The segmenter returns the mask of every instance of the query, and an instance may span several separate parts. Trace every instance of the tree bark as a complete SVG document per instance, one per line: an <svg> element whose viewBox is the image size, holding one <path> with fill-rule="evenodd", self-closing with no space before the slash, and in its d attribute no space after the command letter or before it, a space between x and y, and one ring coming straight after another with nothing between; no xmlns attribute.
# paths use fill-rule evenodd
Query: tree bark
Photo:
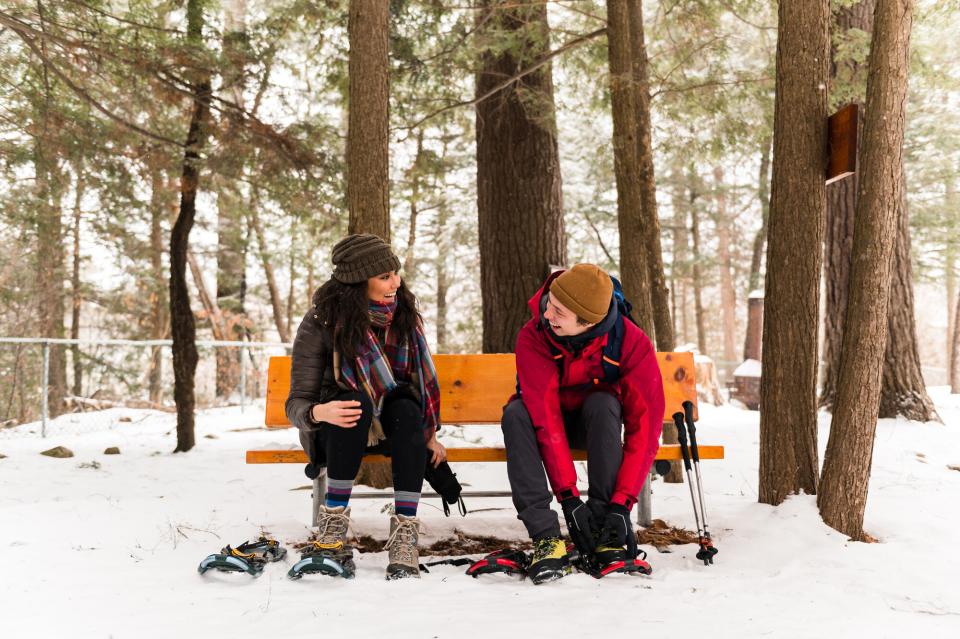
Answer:
<svg viewBox="0 0 960 639"><path fill-rule="evenodd" d="M36 227L37 247L37 277L38 293L36 298L39 337L63 338L65 334L65 274L62 213L61 204L63 176L57 154L55 100L54 88L44 64L41 71L42 92L34 106L34 159L36 200L38 211ZM63 412L67 388L65 351L62 345L52 345L49 351L48 411L52 418ZM45 31L46 9L39 1L37 5L41 29ZM42 50L46 54L46 38L40 38Z"/></svg>
<svg viewBox="0 0 960 639"><path fill-rule="evenodd" d="M347 152L347 198L350 214L349 233L372 233L389 242L391 234L389 204L389 36L389 3L381 0L350 0L348 29L349 45L349 94Z"/></svg>
<svg viewBox="0 0 960 639"><path fill-rule="evenodd" d="M195 405L194 384L198 356L195 342L196 336L194 319L186 279L186 265L190 231L194 223L199 179L200 153L206 143L211 93L211 81L208 73L202 70L195 72L191 83L192 107L183 160L180 184L180 206L177 218L171 232L170 251L170 309L173 344L174 395L177 411L177 444L174 452L187 452L195 446L194 411ZM203 17L202 0L187 0L187 40L194 48L203 48Z"/></svg>
<svg viewBox="0 0 960 639"><path fill-rule="evenodd" d="M151 217L150 242L151 280L150 284L151 326L151 339L166 339L170 329L170 321L167 298L164 294L163 249L163 220L168 217L167 188L164 171L153 166L150 171L151 194L150 213ZM152 404L159 405L163 398L162 372L163 368L163 352L161 346L153 346L151 350L151 362L148 374L149 397Z"/></svg>
<svg viewBox="0 0 960 639"><path fill-rule="evenodd" d="M250 225L253 229L259 249L258 253L266 277L274 322L281 341L288 344L291 340L289 331L284 316L284 311L278 288L274 271L271 263L263 229L259 216L260 199L255 190L248 213Z"/></svg>
<svg viewBox="0 0 960 639"><path fill-rule="evenodd" d="M762 259L766 243L769 212L770 158L771 150L771 141L768 137L761 142L761 158L758 182L758 199L760 203L762 218L761 228L754 237L750 269L748 297L761 285L761 273Z"/></svg>
<svg viewBox="0 0 960 639"><path fill-rule="evenodd" d="M675 333L681 334L680 341L685 343L689 341L688 311L686 301L686 284L689 279L689 235L687 229L687 205L685 193L685 184L683 170L679 165L675 164L672 170L672 180L673 184L671 200L673 213L672 228L673 240L672 261L673 293L671 297L674 307L673 316L677 327Z"/></svg>
<svg viewBox="0 0 960 639"><path fill-rule="evenodd" d="M638 91L634 89L630 16L627 0L607 0L607 14L608 58L613 125L614 168L617 188L617 216L620 235L620 268L625 295L634 305L634 317L653 342L656 336L656 328L650 284L651 273L648 244L644 229L647 221L643 208L641 185L642 176L639 152L637 102Z"/></svg>
<svg viewBox="0 0 960 639"><path fill-rule="evenodd" d="M736 317L736 293L733 280L733 269L731 251L731 231L727 208L726 192L723 167L718 165L714 169L714 174L717 209L718 258L719 257L721 310L723 330L723 356L727 363L735 362L737 356L735 347L737 326Z"/></svg>
<svg viewBox="0 0 960 639"><path fill-rule="evenodd" d="M707 355L706 338L705 315L702 300L702 276L699 227L699 214L696 201L699 196L694 169L691 167L688 177L690 178L689 204L690 216L690 234L692 242L693 261L692 266L692 278L694 301L695 320L697 331L697 342L698 350L702 355Z"/></svg>
<svg viewBox="0 0 960 639"><path fill-rule="evenodd" d="M912 23L912 0L878 0L871 48L862 151L861 176L855 220L853 253L843 349L841 355L839 380L830 434L825 455L818 505L825 523L856 540L864 540L863 522L882 383L883 364L888 322L888 303L903 196L902 161L910 34Z"/></svg>
<svg viewBox="0 0 960 639"><path fill-rule="evenodd" d="M758 193L762 214L762 223L760 229L754 237L749 279L749 289L747 294L748 306L750 297L759 288L761 281L760 277L762 258L766 243L769 214L769 180L771 140L767 137L761 144L761 159L758 184ZM756 333L762 331L761 327L755 327L752 323L756 315L748 311L748 318L744 344L743 359L750 359L748 352L752 350L751 340Z"/></svg>
<svg viewBox="0 0 960 639"><path fill-rule="evenodd" d="M899 173L901 198L895 240L895 246L889 293L888 324L879 409L879 417L886 418L902 416L915 421L941 421L927 392L922 372L916 335L909 221L909 211L906 198L906 180L902 162Z"/></svg>
<svg viewBox="0 0 960 639"><path fill-rule="evenodd" d="M649 65L645 42L642 0L628 0L630 43L630 53L633 76L634 111L636 120L638 156L640 173L641 208L642 220L641 231L644 238L650 295L657 350L667 352L674 350L675 340L670 310L670 292L666 284L662 254L660 225L657 204L651 124Z"/></svg>
<svg viewBox="0 0 960 639"><path fill-rule="evenodd" d="M916 336L909 228L905 226L897 235L895 274L890 292L888 340L880 408L880 417L904 416L917 421L939 420L923 381ZM832 410L839 381L840 352L843 342L844 318L849 295L849 278L856 203L859 186L856 175L828 186L828 219L826 247L826 297L824 341L824 376L819 405ZM851 94L861 105L861 124L864 117L862 85L866 67L853 59L840 55L835 46L832 50L832 87L840 95ZM875 0L863 0L857 4L837 11L835 28L841 37L854 30L871 34L873 27ZM900 227L908 223L907 202L903 199Z"/></svg>
<svg viewBox="0 0 960 639"><path fill-rule="evenodd" d="M803 491L811 495L817 491L817 447L816 394L819 291L825 206L825 179L827 96L830 6L828 0L779 4L772 192L769 223L763 330L763 374L761 378L759 502L777 505L789 495Z"/></svg>
<svg viewBox="0 0 960 639"><path fill-rule="evenodd" d="M73 217L73 253L71 281L72 310L71 317L71 339L78 340L80 335L80 321L82 300L80 270L81 259L80 255L81 213L81 206L85 188L85 177L83 160L76 163L76 178ZM83 369L79 345L73 344L71 348L73 371L73 385L72 394L78 397L82 395Z"/></svg>
<svg viewBox="0 0 960 639"><path fill-rule="evenodd" d="M223 321L221 330L226 340L237 340L243 336L246 286L246 239L242 208L243 202L235 181L221 180L217 200L217 239L216 304ZM225 0L224 5L224 26L222 46L224 61L221 89L227 99L243 108L246 64L246 0ZM216 363L216 397L223 398L229 396L239 384L240 349L219 348L215 351ZM241 123L238 114L232 111L227 114L226 154L222 159L222 171L227 175L242 175L244 171L243 153L233 148L232 142L239 137Z"/></svg>
<svg viewBox="0 0 960 639"><path fill-rule="evenodd" d="M416 275L416 267L415 246L417 234L417 225L421 185L423 174L424 153L423 144L423 128L417 131L417 150L412 164L407 172L407 176L410 181L410 187L411 191L409 200L410 210L410 221L407 242L407 247L402 266L403 276L408 285L412 285Z"/></svg>
<svg viewBox="0 0 960 639"><path fill-rule="evenodd" d="M518 331L529 316L526 301L545 280L552 266L566 263L561 177L556 134L551 63L546 63L476 104L478 218L483 316L482 352L513 352ZM549 29L545 4L503 3L498 0L480 0L476 18L483 34L494 44L480 54L475 94L480 98L549 52Z"/></svg>
<svg viewBox="0 0 960 639"><path fill-rule="evenodd" d="M960 302L960 297L957 292L957 234L951 224L947 241L947 299L948 322L947 341L947 359L946 366L948 373L948 381L952 394L960 393L960 361L958 361L958 325ZM954 216L958 215L957 200L954 179L950 176L946 182L945 191L946 195L945 200L948 213Z"/></svg>

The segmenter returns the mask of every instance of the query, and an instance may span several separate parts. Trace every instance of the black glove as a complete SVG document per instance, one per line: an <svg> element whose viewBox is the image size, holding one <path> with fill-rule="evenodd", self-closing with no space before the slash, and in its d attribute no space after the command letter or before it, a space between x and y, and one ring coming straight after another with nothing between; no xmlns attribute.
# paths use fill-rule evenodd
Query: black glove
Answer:
<svg viewBox="0 0 960 639"><path fill-rule="evenodd" d="M563 498L560 502L570 536L581 557L592 561L595 549L595 543L593 535L594 524L592 515L590 510L579 497L571 496Z"/></svg>
<svg viewBox="0 0 960 639"><path fill-rule="evenodd" d="M628 556L632 558L637 555L637 540L634 534L630 518L630 513L626 506L614 503L609 506L608 511L602 525L598 541L598 546L609 546L622 547L626 545Z"/></svg>

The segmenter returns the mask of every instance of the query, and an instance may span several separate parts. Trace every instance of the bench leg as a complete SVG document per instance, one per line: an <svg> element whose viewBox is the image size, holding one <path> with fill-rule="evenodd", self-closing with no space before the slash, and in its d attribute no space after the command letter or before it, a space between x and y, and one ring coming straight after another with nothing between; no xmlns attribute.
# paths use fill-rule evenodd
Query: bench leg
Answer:
<svg viewBox="0 0 960 639"><path fill-rule="evenodd" d="M324 468L313 482L312 505L312 510L311 525L315 528L318 524L318 515L320 507L324 502L326 490L326 468Z"/></svg>
<svg viewBox="0 0 960 639"><path fill-rule="evenodd" d="M652 521L651 492L651 481L649 473L642 487L638 500L637 519L638 525L645 528L651 525Z"/></svg>

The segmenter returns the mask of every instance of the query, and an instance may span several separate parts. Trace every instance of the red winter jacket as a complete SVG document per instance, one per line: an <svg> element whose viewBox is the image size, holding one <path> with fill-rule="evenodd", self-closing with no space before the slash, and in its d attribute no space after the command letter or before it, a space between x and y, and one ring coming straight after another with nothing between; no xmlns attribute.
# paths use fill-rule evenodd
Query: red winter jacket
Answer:
<svg viewBox="0 0 960 639"><path fill-rule="evenodd" d="M545 468L554 493L559 497L563 493L579 494L576 487L577 476L565 431L562 412L578 410L590 392L603 391L613 393L622 404L624 428L623 460L611 502L631 508L635 502L658 449L664 411L664 400L661 376L654 349L645 333L628 319L623 317L625 330L620 363L620 379L613 385L603 384L602 351L609 334L601 335L587 344L576 358L551 336L541 321L541 298L548 292L550 283L563 271L552 274L528 303L533 316L520 330L515 348L520 394L534 426ZM548 342L565 354L563 380Z"/></svg>

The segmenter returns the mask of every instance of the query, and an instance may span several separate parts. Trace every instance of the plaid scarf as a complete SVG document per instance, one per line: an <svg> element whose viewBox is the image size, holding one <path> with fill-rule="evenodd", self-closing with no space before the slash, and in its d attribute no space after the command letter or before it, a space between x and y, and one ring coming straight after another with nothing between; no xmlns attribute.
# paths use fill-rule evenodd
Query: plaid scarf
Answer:
<svg viewBox="0 0 960 639"><path fill-rule="evenodd" d="M366 339L358 346L356 358L351 362L342 362L340 368L340 378L349 389L366 393L374 405L374 416L368 439L368 447L386 439L380 421L384 398L398 386L398 381L410 383L414 390L418 392L422 410L425 441L429 439L439 425L440 394L436 373L428 345L421 326L417 324L414 334L405 339L390 329L397 302L381 303L371 301L369 311L371 325L385 329L385 335L382 345L371 328L367 332Z"/></svg>

